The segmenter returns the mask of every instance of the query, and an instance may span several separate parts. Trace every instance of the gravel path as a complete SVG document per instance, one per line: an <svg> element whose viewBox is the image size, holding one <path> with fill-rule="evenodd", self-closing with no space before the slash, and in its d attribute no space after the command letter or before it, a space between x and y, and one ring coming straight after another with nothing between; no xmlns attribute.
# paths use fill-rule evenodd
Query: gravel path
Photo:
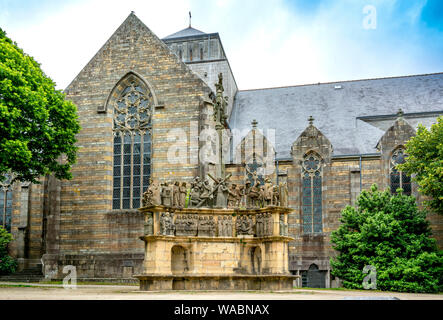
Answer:
<svg viewBox="0 0 443 320"><path fill-rule="evenodd" d="M65 289L62 285L44 284L14 283L0 282L0 300L76 300L80 299L89 300L198 300L295 300L309 300L378 299L383 299L395 297L402 300L443 300L443 294L414 294L385 292L330 290L300 289L295 289L291 291L275 292L267 292L249 291L245 292L219 291L207 291L203 292L191 291L161 292L144 292L138 291L138 286L110 285L78 285L76 289Z"/></svg>

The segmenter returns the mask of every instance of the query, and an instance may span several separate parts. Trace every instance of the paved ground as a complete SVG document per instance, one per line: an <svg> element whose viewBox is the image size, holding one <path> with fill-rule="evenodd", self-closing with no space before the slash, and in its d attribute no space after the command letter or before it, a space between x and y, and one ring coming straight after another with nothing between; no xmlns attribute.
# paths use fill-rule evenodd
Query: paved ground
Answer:
<svg viewBox="0 0 443 320"><path fill-rule="evenodd" d="M291 291L277 292L265 292L249 291L245 292L217 291L198 292L194 291L162 292L144 292L138 291L138 286L110 285L78 285L76 290L63 288L62 285L44 284L14 283L0 282L0 300L33 300L37 299L50 300L75 300L79 299L90 300L198 300L316 300L370 299L379 299L396 297L402 300L443 300L443 294L411 294L387 292L363 291L331 290L299 289L295 289Z"/></svg>

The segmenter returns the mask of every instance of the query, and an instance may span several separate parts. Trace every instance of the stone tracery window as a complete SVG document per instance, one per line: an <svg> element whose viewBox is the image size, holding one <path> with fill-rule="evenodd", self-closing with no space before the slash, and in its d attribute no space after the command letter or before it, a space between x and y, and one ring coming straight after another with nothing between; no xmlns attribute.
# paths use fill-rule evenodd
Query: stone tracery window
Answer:
<svg viewBox="0 0 443 320"><path fill-rule="evenodd" d="M303 233L322 233L322 183L321 160L315 153L310 153L305 156L302 165L302 215Z"/></svg>
<svg viewBox="0 0 443 320"><path fill-rule="evenodd" d="M113 127L114 137L113 188L113 209L123 209L140 208L143 191L148 187L151 174L151 125L152 107L154 104L152 94L148 88L134 77L131 77L131 82L129 82L114 103L114 123Z"/></svg>
<svg viewBox="0 0 443 320"><path fill-rule="evenodd" d="M6 231L11 232L11 227L12 207L12 189L11 182L12 180L9 174L4 182L0 183L0 224Z"/></svg>
<svg viewBox="0 0 443 320"><path fill-rule="evenodd" d="M406 175L407 174L396 169L396 165L405 163L406 156L404 148L399 148L393 152L390 162L390 188L392 194L396 194L398 188L403 188L403 194L407 195L411 195L411 177Z"/></svg>

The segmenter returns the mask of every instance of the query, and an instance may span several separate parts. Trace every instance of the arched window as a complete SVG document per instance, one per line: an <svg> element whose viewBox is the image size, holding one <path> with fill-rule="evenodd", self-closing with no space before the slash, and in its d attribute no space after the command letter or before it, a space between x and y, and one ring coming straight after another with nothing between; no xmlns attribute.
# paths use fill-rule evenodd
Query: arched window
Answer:
<svg viewBox="0 0 443 320"><path fill-rule="evenodd" d="M390 186L392 194L396 194L396 190L399 188L403 188L403 194L407 195L411 195L411 177L406 175L407 174L396 169L396 165L404 163L406 158L405 151L403 148L397 148L394 152L391 158L390 163Z"/></svg>
<svg viewBox="0 0 443 320"><path fill-rule="evenodd" d="M200 60L203 60L203 48L200 48Z"/></svg>
<svg viewBox="0 0 443 320"><path fill-rule="evenodd" d="M189 51L189 60L192 61L193 61L193 52L192 47Z"/></svg>
<svg viewBox="0 0 443 320"><path fill-rule="evenodd" d="M152 94L148 88L140 81L135 76L131 75L128 81L123 83L123 89L119 96L114 102L114 122L113 126L114 138L113 187L113 209L123 209L140 208L143 191L148 187L151 174L151 125L152 107L154 103Z"/></svg>
<svg viewBox="0 0 443 320"><path fill-rule="evenodd" d="M321 162L320 157L313 153L305 155L302 166L302 215L303 233L322 233L322 185Z"/></svg>
<svg viewBox="0 0 443 320"><path fill-rule="evenodd" d="M8 175L5 181L0 183L0 225L7 230L5 231L11 232L11 228L12 206L12 197L11 176Z"/></svg>
<svg viewBox="0 0 443 320"><path fill-rule="evenodd" d="M183 56L182 51L182 49L179 49L179 57L181 61L183 57L181 56Z"/></svg>

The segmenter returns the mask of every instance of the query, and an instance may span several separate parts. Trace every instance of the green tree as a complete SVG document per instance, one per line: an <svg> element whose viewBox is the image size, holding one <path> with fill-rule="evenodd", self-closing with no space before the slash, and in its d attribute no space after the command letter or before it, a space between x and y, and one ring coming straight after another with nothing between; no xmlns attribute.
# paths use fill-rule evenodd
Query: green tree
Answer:
<svg viewBox="0 0 443 320"><path fill-rule="evenodd" d="M435 124L431 126L430 130L419 124L417 135L409 140L406 144L406 152L408 156L405 163L398 166L398 169L403 171L409 175L413 175L413 180L417 182L419 186L419 191L423 194L431 197L431 199L424 202L430 209L440 214L443 214L443 116L439 116Z"/></svg>
<svg viewBox="0 0 443 320"><path fill-rule="evenodd" d="M34 59L26 54L0 29L0 179L4 180L7 174L12 172L18 180L36 182L39 176L54 173L58 179L71 179L70 167L76 160L75 136L80 129L77 119L76 107L72 102L65 100L64 94L55 88L54 82L44 74L39 65Z"/></svg>
<svg viewBox="0 0 443 320"><path fill-rule="evenodd" d="M15 260L10 256L9 257L7 249L8 247L8 243L13 239L11 234L6 231L1 225L0 227L0 275L2 275L12 273L16 270L17 264Z"/></svg>
<svg viewBox="0 0 443 320"><path fill-rule="evenodd" d="M429 223L426 219L426 212L418 209L414 197L403 195L402 190L398 188L398 194L392 196L387 190L382 192L377 190L377 186L373 185L370 191L363 191L358 198L356 207L348 206L342 210L341 226L331 234L331 241L338 254L335 258L331 258L332 274L343 280L344 287L358 289L363 288L362 282L367 275L363 273L363 268L368 265L376 267L376 281L377 289L388 291L415 292L438 292L442 290L443 259L442 251L438 251L435 239L431 238L431 231Z"/></svg>

